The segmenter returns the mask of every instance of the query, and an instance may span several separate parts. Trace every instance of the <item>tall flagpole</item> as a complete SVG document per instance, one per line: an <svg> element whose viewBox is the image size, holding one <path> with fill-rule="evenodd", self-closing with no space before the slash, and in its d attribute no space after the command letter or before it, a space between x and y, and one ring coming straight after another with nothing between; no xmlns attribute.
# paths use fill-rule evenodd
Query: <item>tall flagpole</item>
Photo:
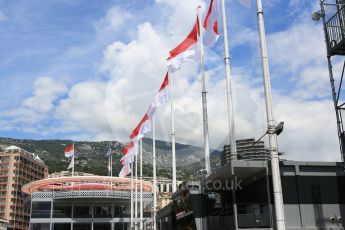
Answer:
<svg viewBox="0 0 345 230"><path fill-rule="evenodd" d="M262 2L261 0L257 0L257 9L258 23L260 39L260 43L262 63L263 77L266 109L267 123L268 129L269 141L271 160L271 164L272 178L274 198L274 205L275 209L276 221L277 230L285 230L285 219L283 199L282 193L280 173L279 164L279 160L277 142L277 136L275 132L276 126L273 117L272 101L271 96L270 77L267 50L264 22Z"/></svg>
<svg viewBox="0 0 345 230"><path fill-rule="evenodd" d="M110 157L110 176L112 177L113 176L112 171L112 163L113 165L112 158L112 154Z"/></svg>
<svg viewBox="0 0 345 230"><path fill-rule="evenodd" d="M131 189L130 210L131 214L130 219L130 228L133 230L134 228L134 211L133 207L134 209L133 200L133 186L134 188L133 183L133 171L134 173L133 165L133 161L131 164Z"/></svg>
<svg viewBox="0 0 345 230"><path fill-rule="evenodd" d="M156 145L155 122L155 118L153 115L152 122L152 136L153 144L152 142L153 150L153 213L153 230L156 230L157 226L156 225L156 214L157 198L156 189L157 185L156 176Z"/></svg>
<svg viewBox="0 0 345 230"><path fill-rule="evenodd" d="M108 158L108 166L107 164L108 172L108 176L110 176L110 155Z"/></svg>
<svg viewBox="0 0 345 230"><path fill-rule="evenodd" d="M143 230L143 150L142 137L140 140L140 228L138 229Z"/></svg>
<svg viewBox="0 0 345 230"><path fill-rule="evenodd" d="M173 87L173 78L170 73L169 75L168 73L170 90L171 104L171 136L172 154L172 192L174 193L176 190L176 160L175 143L175 134L174 115L174 106Z"/></svg>
<svg viewBox="0 0 345 230"><path fill-rule="evenodd" d="M113 167L112 154L111 152L110 161L110 176L112 179L113 175L113 168L112 170ZM111 191L112 189L112 180L111 178L110 185Z"/></svg>
<svg viewBox="0 0 345 230"><path fill-rule="evenodd" d="M224 56L225 70L226 78L227 100L228 114L229 136L229 141L231 149L231 154L230 159L232 160L236 160L237 158L236 141L235 129L234 116L234 111L232 97L231 75L231 70L230 59L228 43L227 30L227 23L226 16L225 1L221 0L222 4L222 14L224 41Z"/></svg>
<svg viewBox="0 0 345 230"><path fill-rule="evenodd" d="M135 205L134 222L134 226L136 230L138 226L137 227L137 222L138 206L138 185L137 187L138 183L138 169L137 165L138 161L138 155L136 155L135 158Z"/></svg>
<svg viewBox="0 0 345 230"><path fill-rule="evenodd" d="M75 151L76 153L74 143L73 141L73 157L72 162L73 160L72 169L72 177L74 177L74 173L75 161Z"/></svg>
<svg viewBox="0 0 345 230"><path fill-rule="evenodd" d="M202 88L202 99L203 119L203 126L204 146L205 168L207 172L207 176L211 174L210 159L209 138L208 122L207 107L207 96L205 79L204 64L204 49L203 44L202 27L200 14L200 10L201 6L198 6L197 12L199 24L199 30L200 36L199 34L200 62L200 69Z"/></svg>
<svg viewBox="0 0 345 230"><path fill-rule="evenodd" d="M231 151L230 158L231 161L237 160L236 139L235 129L234 114L234 110L232 96L231 72L230 56L229 51L227 31L227 24L226 13L225 0L221 0L223 32L224 48L224 59L225 69L226 81L227 103L228 115L229 137L229 142ZM236 191L232 189L232 198L233 202L232 202L234 218L234 223L235 229L238 229L238 219L237 210L236 195ZM231 171L232 175L234 173L233 166L232 167Z"/></svg>

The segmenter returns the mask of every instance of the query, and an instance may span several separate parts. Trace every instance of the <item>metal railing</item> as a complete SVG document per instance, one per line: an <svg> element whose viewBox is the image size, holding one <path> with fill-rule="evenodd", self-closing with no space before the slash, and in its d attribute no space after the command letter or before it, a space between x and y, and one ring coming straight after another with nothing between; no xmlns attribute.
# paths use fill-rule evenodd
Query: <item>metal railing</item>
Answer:
<svg viewBox="0 0 345 230"><path fill-rule="evenodd" d="M102 190L104 191L96 190L78 190L76 191L65 191L43 192L34 192L32 195L32 200L49 198L54 199L79 198L113 198L126 199L130 199L130 192L128 191L120 191ZM152 193L144 192L143 193L143 198L146 202L146 200L151 200L153 195ZM138 194L138 199L140 196L140 194Z"/></svg>
<svg viewBox="0 0 345 230"><path fill-rule="evenodd" d="M342 6L326 23L326 28L328 37L327 42L330 49L334 48L344 40L345 36L345 6Z"/></svg>

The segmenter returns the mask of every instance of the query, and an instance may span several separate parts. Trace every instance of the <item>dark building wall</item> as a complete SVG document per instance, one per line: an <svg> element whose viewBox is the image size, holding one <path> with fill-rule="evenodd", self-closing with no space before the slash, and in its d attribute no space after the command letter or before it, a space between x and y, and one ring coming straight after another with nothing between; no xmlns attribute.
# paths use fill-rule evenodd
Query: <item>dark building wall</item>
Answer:
<svg viewBox="0 0 345 230"><path fill-rule="evenodd" d="M341 220L345 215L344 211L345 199L345 178L342 166L337 163L324 163L290 162L283 162L281 166L282 178L282 184L285 213L287 228L303 229L307 228L322 229L340 229L344 226Z"/></svg>

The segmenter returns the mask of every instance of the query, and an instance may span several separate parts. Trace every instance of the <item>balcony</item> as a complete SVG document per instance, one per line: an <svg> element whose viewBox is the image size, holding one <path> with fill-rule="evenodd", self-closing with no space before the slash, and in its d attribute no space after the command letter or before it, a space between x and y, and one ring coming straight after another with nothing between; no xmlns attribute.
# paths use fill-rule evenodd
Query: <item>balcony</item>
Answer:
<svg viewBox="0 0 345 230"><path fill-rule="evenodd" d="M342 6L326 23L327 39L327 45L329 49L329 53L331 56L336 55L345 55L345 6Z"/></svg>

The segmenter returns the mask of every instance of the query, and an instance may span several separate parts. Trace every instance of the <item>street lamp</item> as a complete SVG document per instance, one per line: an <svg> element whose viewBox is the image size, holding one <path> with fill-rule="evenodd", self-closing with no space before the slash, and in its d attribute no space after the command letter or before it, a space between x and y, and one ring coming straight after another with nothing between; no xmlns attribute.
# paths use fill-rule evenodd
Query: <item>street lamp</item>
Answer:
<svg viewBox="0 0 345 230"><path fill-rule="evenodd" d="M319 21L323 16L324 18L324 12L320 10L321 11L313 12L312 15L312 20L315 21Z"/></svg>
<svg viewBox="0 0 345 230"><path fill-rule="evenodd" d="M284 126L284 122L280 122L275 128L273 132L272 133L272 134L276 134L277 136L282 133ZM269 134L269 130L267 130L262 136L251 145L251 147L253 146L262 139L265 135Z"/></svg>

